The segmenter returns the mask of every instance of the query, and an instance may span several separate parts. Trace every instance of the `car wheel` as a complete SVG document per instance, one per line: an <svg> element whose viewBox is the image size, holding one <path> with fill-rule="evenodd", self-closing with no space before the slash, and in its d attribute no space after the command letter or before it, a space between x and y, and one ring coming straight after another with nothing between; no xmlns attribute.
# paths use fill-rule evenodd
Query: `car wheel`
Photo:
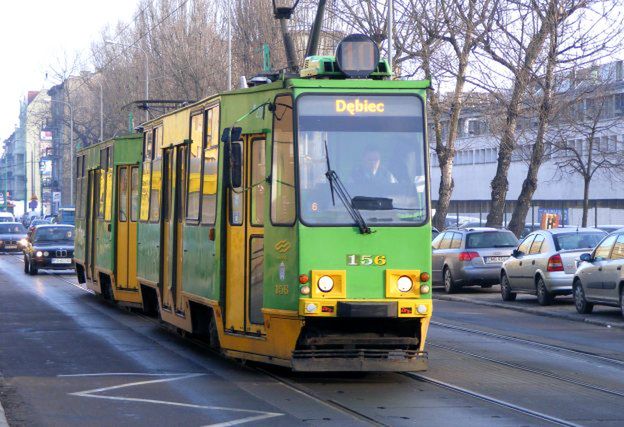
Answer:
<svg viewBox="0 0 624 427"><path fill-rule="evenodd" d="M517 293L512 292L508 277L507 278L506 274L502 274L501 277L501 296L503 301L515 301L516 297L517 297Z"/></svg>
<svg viewBox="0 0 624 427"><path fill-rule="evenodd" d="M592 312L593 308L593 304L588 302L587 302L580 280L577 280L574 284L574 291L573 289L574 296L575 306L578 313L583 314L588 314Z"/></svg>
<svg viewBox="0 0 624 427"><path fill-rule="evenodd" d="M543 306L547 306L552 304L554 298L553 294L549 292L542 277L539 277L536 284L536 291L539 304Z"/></svg>
<svg viewBox="0 0 624 427"><path fill-rule="evenodd" d="M29 262L26 256L24 256L24 271L27 275L29 272Z"/></svg>
<svg viewBox="0 0 624 427"><path fill-rule="evenodd" d="M449 294L454 293L460 288L455 284L455 283L453 279L452 274L449 268L445 268L444 271L443 275L444 279L444 284L445 292Z"/></svg>
<svg viewBox="0 0 624 427"><path fill-rule="evenodd" d="M38 270L36 266L34 265L32 261L30 261L29 264L29 274L34 276L38 274Z"/></svg>

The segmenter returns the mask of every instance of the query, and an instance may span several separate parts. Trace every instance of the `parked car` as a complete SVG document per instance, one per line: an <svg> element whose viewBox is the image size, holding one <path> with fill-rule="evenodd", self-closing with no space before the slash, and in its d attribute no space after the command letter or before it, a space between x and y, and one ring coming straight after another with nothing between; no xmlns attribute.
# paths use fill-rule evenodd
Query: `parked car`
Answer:
<svg viewBox="0 0 624 427"><path fill-rule="evenodd" d="M622 269L624 265L624 227L604 238L591 253L585 253L581 254L578 268L574 276L573 291L576 309L581 314L591 313L595 304L619 307L624 317L624 273Z"/></svg>
<svg viewBox="0 0 624 427"><path fill-rule="evenodd" d="M40 218L36 218L32 220L28 228L28 232L29 234L32 233L32 232L36 226L43 224L51 224L51 221L47 219Z"/></svg>
<svg viewBox="0 0 624 427"><path fill-rule="evenodd" d="M73 259L74 247L74 226L68 225L42 224L35 227L32 233L27 240L27 244L24 250L24 270L26 274L36 275L39 269L71 269L75 268Z"/></svg>
<svg viewBox="0 0 624 427"><path fill-rule="evenodd" d="M514 301L518 292L538 295L538 303L543 306L551 304L556 295L566 295L572 293L572 285L576 268L576 259L584 252L595 247L606 234L604 231L588 228L555 228L557 229L540 230L530 233L513 252L511 257L503 263L500 280L501 286L501 296L504 301Z"/></svg>
<svg viewBox="0 0 624 427"><path fill-rule="evenodd" d="M22 250L23 239L26 237L26 230L22 224L18 222L2 222L0 225L0 251L7 252L18 252Z"/></svg>
<svg viewBox="0 0 624 427"><path fill-rule="evenodd" d="M445 292L450 293L458 291L462 286L478 285L489 287L499 282L501 264L510 256L512 249L516 247L518 240L511 231L492 228L479 227L475 228L447 230L438 236L432 242L433 252L432 257L433 265L432 284L444 284Z"/></svg>
<svg viewBox="0 0 624 427"><path fill-rule="evenodd" d="M440 232L437 228L433 227L432 228L432 240L436 238L440 233Z"/></svg>
<svg viewBox="0 0 624 427"><path fill-rule="evenodd" d="M598 225L596 228L604 231L608 233L611 233L623 228L624 228L624 225Z"/></svg>
<svg viewBox="0 0 624 427"><path fill-rule="evenodd" d="M15 218L13 214L9 212L0 212L0 223L5 222L15 222Z"/></svg>
<svg viewBox="0 0 624 427"><path fill-rule="evenodd" d="M59 208L58 213L55 218L55 222L61 224L66 224L75 225L75 208Z"/></svg>

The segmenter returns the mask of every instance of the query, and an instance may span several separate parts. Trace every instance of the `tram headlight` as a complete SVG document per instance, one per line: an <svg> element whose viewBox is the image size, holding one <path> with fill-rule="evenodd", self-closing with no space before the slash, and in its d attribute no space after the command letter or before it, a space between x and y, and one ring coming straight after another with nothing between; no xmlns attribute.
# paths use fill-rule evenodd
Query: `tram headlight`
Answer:
<svg viewBox="0 0 624 427"><path fill-rule="evenodd" d="M427 312L427 306L423 304L421 304L417 306L417 312L420 314L426 314Z"/></svg>
<svg viewBox="0 0 624 427"><path fill-rule="evenodd" d="M310 287L307 285L305 285L300 287L300 293L303 295L309 295L311 291Z"/></svg>
<svg viewBox="0 0 624 427"><path fill-rule="evenodd" d="M424 284L420 286L420 292L421 294L425 294L429 293L430 289L429 285Z"/></svg>
<svg viewBox="0 0 624 427"><path fill-rule="evenodd" d="M36 257L41 257L43 256L43 252L41 251L37 251L36 253Z"/></svg>
<svg viewBox="0 0 624 427"><path fill-rule="evenodd" d="M313 303L310 303L306 305L305 308L306 313L315 313L317 310L317 305Z"/></svg>
<svg viewBox="0 0 624 427"><path fill-rule="evenodd" d="M406 276L401 276L397 281L397 287L400 292L404 293L408 292L412 289L413 285L412 279L410 277Z"/></svg>
<svg viewBox="0 0 624 427"><path fill-rule="evenodd" d="M325 275L323 276L322 276L318 279L317 286L320 291L325 293L329 292L333 289L334 285L334 280L329 276Z"/></svg>

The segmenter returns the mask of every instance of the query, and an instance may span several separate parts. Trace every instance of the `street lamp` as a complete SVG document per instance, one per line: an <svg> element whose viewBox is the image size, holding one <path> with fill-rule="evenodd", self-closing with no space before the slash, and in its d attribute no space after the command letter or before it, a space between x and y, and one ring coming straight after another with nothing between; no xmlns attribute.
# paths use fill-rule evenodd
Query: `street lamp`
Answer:
<svg viewBox="0 0 624 427"><path fill-rule="evenodd" d="M137 45L135 47L142 51L145 56L145 98L146 106L145 104L146 121L149 120L149 111L147 106L147 102L149 99L149 59L147 51L141 47ZM131 46L109 40L104 40L105 45L106 44L119 45L126 49L130 48Z"/></svg>
<svg viewBox="0 0 624 427"><path fill-rule="evenodd" d="M294 10L299 2L299 0L272 0L274 15L275 18L279 20L285 48L288 66L289 71L298 72L298 63L293 42L286 25L286 19L290 19Z"/></svg>
<svg viewBox="0 0 624 427"><path fill-rule="evenodd" d="M74 204L74 145L73 134L74 136L73 127L73 110L72 106L69 102L58 100L51 99L50 102L54 102L61 103L69 107L70 115L70 201L73 206ZM43 202L43 196L42 198L42 204Z"/></svg>

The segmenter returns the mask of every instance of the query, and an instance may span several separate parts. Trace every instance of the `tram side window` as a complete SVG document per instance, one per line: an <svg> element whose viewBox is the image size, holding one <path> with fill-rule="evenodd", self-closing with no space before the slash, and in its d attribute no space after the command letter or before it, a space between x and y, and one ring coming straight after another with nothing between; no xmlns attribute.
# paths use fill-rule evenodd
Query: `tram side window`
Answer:
<svg viewBox="0 0 624 427"><path fill-rule="evenodd" d="M104 217L105 221L111 221L112 212L113 196L113 157L114 159L113 151L113 147L107 147L108 166L106 170L106 198L105 215Z"/></svg>
<svg viewBox="0 0 624 427"><path fill-rule="evenodd" d="M264 226L264 197L266 189L265 175L266 171L265 150L265 139L253 139L251 148L252 152L251 177L251 224L255 226Z"/></svg>
<svg viewBox="0 0 624 427"><path fill-rule="evenodd" d="M83 160L83 156L78 156L76 160L76 200L75 204L76 210L76 217L81 219L81 205L80 205L82 189L81 166Z"/></svg>
<svg viewBox="0 0 624 427"><path fill-rule="evenodd" d="M144 133L143 150L143 165L141 183L140 216L140 220L145 223L149 218L149 203L151 172L151 166L153 147L152 131L151 130Z"/></svg>
<svg viewBox="0 0 624 427"><path fill-rule="evenodd" d="M206 122L206 129L205 140L203 146L202 194L201 219L202 224L207 224L211 225L215 223L216 211L216 201L218 168L218 158L219 152L218 148L219 138L219 106L214 107L205 112Z"/></svg>
<svg viewBox="0 0 624 427"><path fill-rule="evenodd" d="M118 199L118 210L119 212L118 221L123 222L127 222L128 206L127 194L128 190L128 185L127 168L123 167L118 170L118 179L119 181L118 186L119 190Z"/></svg>
<svg viewBox="0 0 624 427"><path fill-rule="evenodd" d="M158 222L160 218L160 210L162 175L162 140L163 136L162 131L162 126L154 129L154 159L152 163L151 190L150 188L150 199L149 218L151 222Z"/></svg>
<svg viewBox="0 0 624 427"><path fill-rule="evenodd" d="M107 190L106 181L107 174L106 172L108 168L108 150L105 148L100 150L100 166L99 183L99 187L98 218L104 218L105 212L106 188Z"/></svg>
<svg viewBox="0 0 624 427"><path fill-rule="evenodd" d="M187 211L186 216L189 221L199 221L201 176L202 154L203 126L204 114L196 114L191 117L190 130L190 135L191 143L189 149L189 160L187 186L188 193L187 196Z"/></svg>
<svg viewBox="0 0 624 427"><path fill-rule="evenodd" d="M139 182L138 167L135 166L131 168L131 193L130 216L130 221L136 222L138 218L139 196Z"/></svg>
<svg viewBox="0 0 624 427"><path fill-rule="evenodd" d="M271 200L271 222L276 225L292 225L295 220L295 198L294 175L293 120L292 96L288 95L282 95L275 98L275 108L273 120L273 144L272 167Z"/></svg>

